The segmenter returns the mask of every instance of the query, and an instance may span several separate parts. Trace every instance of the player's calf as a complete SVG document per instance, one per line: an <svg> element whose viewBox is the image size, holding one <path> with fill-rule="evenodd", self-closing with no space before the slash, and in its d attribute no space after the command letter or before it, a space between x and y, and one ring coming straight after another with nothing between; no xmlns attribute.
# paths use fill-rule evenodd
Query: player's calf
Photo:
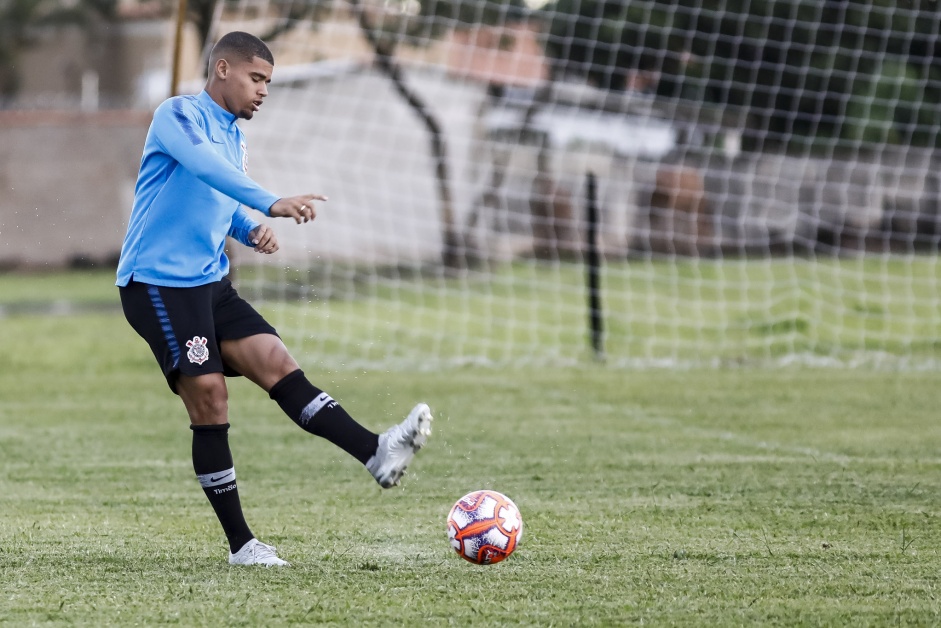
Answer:
<svg viewBox="0 0 941 628"><path fill-rule="evenodd" d="M379 436L356 422L330 395L311 384L302 371L299 369L287 375L270 389L269 395L295 423L308 432L326 439L341 448L364 464L373 456L378 445Z"/></svg>

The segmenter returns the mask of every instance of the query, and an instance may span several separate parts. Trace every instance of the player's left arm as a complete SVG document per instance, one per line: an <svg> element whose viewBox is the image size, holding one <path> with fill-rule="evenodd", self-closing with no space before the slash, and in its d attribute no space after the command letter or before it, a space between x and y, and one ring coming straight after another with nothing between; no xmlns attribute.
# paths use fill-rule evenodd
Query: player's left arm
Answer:
<svg viewBox="0 0 941 628"><path fill-rule="evenodd" d="M277 237L273 229L269 225L261 224L251 232L251 238L254 243L253 247L256 252L268 254L275 253L279 248Z"/></svg>

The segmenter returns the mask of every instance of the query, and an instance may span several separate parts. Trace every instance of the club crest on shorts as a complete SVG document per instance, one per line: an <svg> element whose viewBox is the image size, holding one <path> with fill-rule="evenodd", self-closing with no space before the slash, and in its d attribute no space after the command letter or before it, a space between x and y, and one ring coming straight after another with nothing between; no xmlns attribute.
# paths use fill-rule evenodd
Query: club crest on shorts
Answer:
<svg viewBox="0 0 941 628"><path fill-rule="evenodd" d="M207 338L198 336L194 336L192 339L187 341L186 344L188 348L187 357L191 363L200 365L209 359L209 351L207 347Z"/></svg>

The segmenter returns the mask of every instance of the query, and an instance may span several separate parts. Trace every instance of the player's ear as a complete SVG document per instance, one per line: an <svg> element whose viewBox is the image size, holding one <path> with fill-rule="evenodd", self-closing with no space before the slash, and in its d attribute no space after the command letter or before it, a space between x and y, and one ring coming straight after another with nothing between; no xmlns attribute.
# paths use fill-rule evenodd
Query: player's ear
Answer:
<svg viewBox="0 0 941 628"><path fill-rule="evenodd" d="M218 59L214 66L214 70L216 77L221 79L225 79L228 73L229 69L229 65L225 59Z"/></svg>

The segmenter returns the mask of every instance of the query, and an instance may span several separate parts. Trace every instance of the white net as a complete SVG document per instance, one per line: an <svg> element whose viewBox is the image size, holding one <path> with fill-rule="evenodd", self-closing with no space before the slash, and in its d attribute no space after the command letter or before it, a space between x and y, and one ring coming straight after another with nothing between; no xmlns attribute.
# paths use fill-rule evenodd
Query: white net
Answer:
<svg viewBox="0 0 941 628"><path fill-rule="evenodd" d="M271 94L259 115L247 126L250 174L270 189L286 195L311 192L329 195L312 226L275 223L283 250L272 259L241 252L236 256L239 289L261 303L290 345L328 366L435 367L466 363L526 364L583 363L603 354L610 364L644 366L811 363L925 368L936 366L941 328L938 212L940 199L937 113L941 99L941 11L935 3L748 1L733 9L716 0L507 2L462 0L368 0L335 2L236 0L221 5L210 36L243 29L267 39L277 59Z"/></svg>

